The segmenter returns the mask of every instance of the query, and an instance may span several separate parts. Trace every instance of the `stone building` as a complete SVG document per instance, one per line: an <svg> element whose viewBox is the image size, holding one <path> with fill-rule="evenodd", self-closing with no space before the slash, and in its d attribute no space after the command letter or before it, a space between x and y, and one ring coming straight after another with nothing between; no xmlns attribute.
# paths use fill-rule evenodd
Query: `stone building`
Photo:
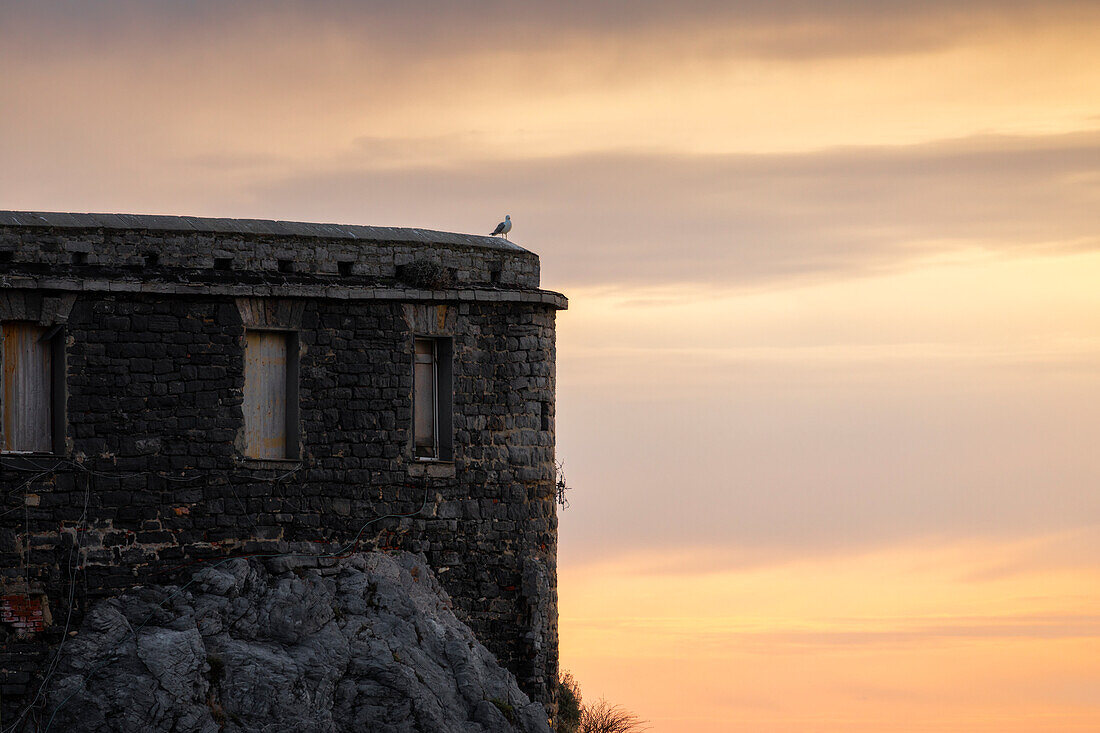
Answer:
<svg viewBox="0 0 1100 733"><path fill-rule="evenodd" d="M538 256L501 239L410 229L159 216L0 212L0 318L3 364L0 403L0 686L5 720L29 702L56 646L95 599L141 583L167 583L230 555L398 548L424 554L454 601L456 613L516 676L525 692L551 706L557 670L555 404L555 312L567 306L564 296L540 289Z"/></svg>

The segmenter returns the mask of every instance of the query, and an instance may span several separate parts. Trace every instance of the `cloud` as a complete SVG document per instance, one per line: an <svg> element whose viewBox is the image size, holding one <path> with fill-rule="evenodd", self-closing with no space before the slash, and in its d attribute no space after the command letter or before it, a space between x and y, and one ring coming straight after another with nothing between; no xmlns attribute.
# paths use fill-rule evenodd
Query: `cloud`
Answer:
<svg viewBox="0 0 1100 733"><path fill-rule="evenodd" d="M833 159L829 174L846 186L821 190L821 173L809 159L789 161L785 180L780 158L724 157L719 154L835 150L838 144L872 149L986 132L1061 133L1096 123L1096 50L1078 5L968 4L962 10L943 3L693 3L485 4L301 3L154 2L0 4L0 95L11 102L0 117L1 193L8 206L28 208L94 208L287 217L288 211L262 212L249 186L279 181L344 185L368 193L381 168L402 169L407 176L385 180L418 191L441 190L418 177L438 176L450 198L469 186L500 199L529 196L528 211L567 203L581 214L605 190L611 199L579 225L626 232L642 250L688 234L724 241L739 253L741 241L784 232L769 217L768 187L803 198L801 208L788 199L784 216L813 223L813 203L847 207L820 194L863 196ZM815 251L806 249L766 267L816 269ZM531 189L532 177L567 175L583 201L571 202L563 180L547 181L560 190ZM348 219L364 208L359 197L342 208L318 207L329 218ZM762 266L751 251L731 265L753 274ZM246 176L245 157L282 161ZM484 227L436 215L440 228ZM692 218L675 222L673 203ZM619 215L634 202L648 211ZM187 167L187 159L225 164Z"/></svg>
<svg viewBox="0 0 1100 733"><path fill-rule="evenodd" d="M268 154L251 154L247 153L237 154L227 153L225 154L200 154L185 157L181 162L184 164L214 171L246 171L256 169L270 169L274 167L286 168L292 162L284 157Z"/></svg>
<svg viewBox="0 0 1100 733"><path fill-rule="evenodd" d="M677 625L676 620L630 616L597 618L587 622L596 628L646 637L680 638L684 642L719 650L724 647L741 649L754 647L769 653L804 653L808 650L832 647L898 646L927 644L953 640L1016 640L1100 639L1100 616L1094 614L1038 613L1030 614L971 616L938 615L934 620L925 617L893 618L817 618L818 630L760 630L747 624L723 626L722 619L702 619L698 625ZM573 620L574 628L587 626L585 620Z"/></svg>
<svg viewBox="0 0 1100 733"><path fill-rule="evenodd" d="M637 307L632 292L571 291L571 310L560 317L557 421L558 449L575 492L561 522L563 556L570 562L649 546L667 552L690 545L714 565L747 566L807 555L844 553L906 539L934 544L960 538L1003 537L1098 526L1100 498L1094 490L1100 469L1089 440L1100 431L1100 415L1092 407L1100 397L1100 345L1095 280L1100 268L1100 252L1054 256L998 257L920 265L875 277L832 276L823 282L772 280L753 289L683 287L684 301ZM1019 561L999 555L997 563L972 571L992 575L1018 573ZM1096 547L1061 551L1061 557L1094 555Z"/></svg>
<svg viewBox="0 0 1100 733"><path fill-rule="evenodd" d="M1100 501L1092 489L1099 472L1083 436L1093 435L1100 425L1087 400L1100 399L1095 378L1059 377L1041 368L1010 377L998 368L931 368L902 364L845 377L843 367L822 372L816 365L730 364L704 394L664 399L631 397L635 370L652 393L696 379L696 360L683 360L659 371L666 379L649 379L657 353L617 370L631 386L587 388L569 373L562 374L558 414L559 452L575 491L561 521L561 550L566 562L579 562L647 547L667 551L691 547L717 567L787 561L797 556L851 552L903 540L937 543L964 538L1000 538L1096 527L1100 520ZM995 574L1014 571L1004 561L989 569ZM566 344L559 351L565 364L573 355ZM583 362L568 369L582 371L592 366Z"/></svg>
<svg viewBox="0 0 1100 733"><path fill-rule="evenodd" d="M282 29L285 44L317 35L394 50L415 47L418 56L451 57L483 52L486 47L530 53L569 43L630 45L631 41L701 57L714 54L799 59L854 55L859 56L894 55L950 45L963 36L983 34L1006 25L1039 24L1096 16L1093 4L1068 0L1044 3L1022 0L972 2L965 5L940 0L918 3L844 0L771 2L752 0L730 3L717 0L693 0L671 4L660 0L556 3L487 1L474 4L437 1L411 4L325 0L311 3L258 1L227 4L213 0L120 0L99 3L39 2L29 9L24 2L0 2L0 24L17 36L55 37L70 49L88 47L116 35L129 44L141 44L144 35L166 49L196 36L235 37L245 44L250 36Z"/></svg>
<svg viewBox="0 0 1100 733"><path fill-rule="evenodd" d="M252 194L272 211L307 218L331 219L358 210L360 220L375 223L413 222L419 225L478 231L488 219L508 210L516 222L515 239L542 254L552 282L572 284L707 283L750 285L789 278L889 271L923 258L965 249L1005 254L1100 247L1094 216L1100 205L1100 131L1064 135L1016 137L990 135L912 146L845 148L797 154L705 156L650 153L608 153L557 158L459 162L376 169L366 157L353 160L352 166L255 184ZM388 162L411 154L429 158L432 141L387 143L373 140L370 154Z"/></svg>
<svg viewBox="0 0 1100 733"><path fill-rule="evenodd" d="M1100 131L1040 136L985 135L917 145L848 147L798 153L746 155L689 155L645 150L544 157L517 149L509 160L486 156L486 136L469 131L424 138L358 137L337 156L310 160L285 152L208 152L179 155L150 170L147 161L110 148L83 147L88 141L71 137L72 153L45 160L25 149L17 135L0 140L9 175L0 178L0 195L11 208L51 208L120 210L329 221L481 232L509 212L515 221L514 240L543 255L544 281L550 287L698 284L750 288L792 281L890 272L924 260L965 251L1007 256L1100 248L1095 212L1100 209ZM76 158L107 153L102 163L71 164Z"/></svg>

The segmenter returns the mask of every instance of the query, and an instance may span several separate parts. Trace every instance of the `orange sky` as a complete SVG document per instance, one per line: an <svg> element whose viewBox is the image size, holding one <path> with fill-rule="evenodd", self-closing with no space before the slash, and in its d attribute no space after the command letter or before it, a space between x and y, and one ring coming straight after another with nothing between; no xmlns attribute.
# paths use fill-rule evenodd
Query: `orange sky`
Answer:
<svg viewBox="0 0 1100 733"><path fill-rule="evenodd" d="M574 491L561 521L561 660L592 700L602 695L650 720L655 731L1080 731L1100 729L1100 259L1100 7L1091 2L873 2L866 0L755 2L449 3L140 1L0 3L0 208L257 217L485 231L510 212L516 241L542 255L545 286L568 293L572 307L559 318L559 453Z"/></svg>

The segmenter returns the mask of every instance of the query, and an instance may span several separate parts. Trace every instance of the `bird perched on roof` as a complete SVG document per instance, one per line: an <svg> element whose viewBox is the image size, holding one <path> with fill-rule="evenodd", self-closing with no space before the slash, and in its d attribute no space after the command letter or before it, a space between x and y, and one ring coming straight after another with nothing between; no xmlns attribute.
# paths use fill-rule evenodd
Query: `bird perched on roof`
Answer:
<svg viewBox="0 0 1100 733"><path fill-rule="evenodd" d="M508 234L512 228L512 224L510 219L510 215L506 215L505 220L499 223L491 234L491 236L502 235L506 240Z"/></svg>

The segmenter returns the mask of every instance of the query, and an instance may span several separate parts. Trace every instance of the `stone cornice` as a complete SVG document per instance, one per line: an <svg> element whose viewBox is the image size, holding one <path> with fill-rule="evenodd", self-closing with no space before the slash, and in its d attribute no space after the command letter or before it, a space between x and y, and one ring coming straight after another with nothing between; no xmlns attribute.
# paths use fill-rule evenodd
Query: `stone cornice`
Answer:
<svg viewBox="0 0 1100 733"><path fill-rule="evenodd" d="M568 300L563 294L547 290L506 290L474 288L441 290L422 290L405 288L359 287L345 285L301 284L229 284L156 282L127 279L78 279L51 276L35 277L23 275L0 275L0 288L73 292L92 292L190 295L209 295L237 297L319 298L341 300L364 300L511 303L534 303L548 305L560 310L568 308Z"/></svg>

